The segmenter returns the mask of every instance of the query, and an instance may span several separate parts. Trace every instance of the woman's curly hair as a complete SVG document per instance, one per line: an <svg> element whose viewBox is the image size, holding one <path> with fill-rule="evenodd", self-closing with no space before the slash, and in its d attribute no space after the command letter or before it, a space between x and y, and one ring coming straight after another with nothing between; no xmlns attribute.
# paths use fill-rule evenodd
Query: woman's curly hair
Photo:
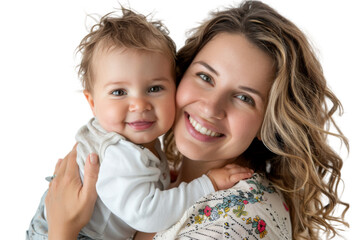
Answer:
<svg viewBox="0 0 360 240"><path fill-rule="evenodd" d="M339 198L338 190L341 177L342 159L328 144L327 139L329 135L338 137L348 149L348 142L334 121L333 114L337 111L342 112L342 106L340 102L327 86L321 66L306 37L295 25L266 4L256 1L245 1L240 6L227 9L213 13L210 19L205 22L199 27L193 30L185 45L177 54L177 83L181 80L183 74L199 51L216 35L222 32L240 34L272 57L276 73L269 95L267 107L261 131L262 144L256 138L244 155L248 162L244 163L257 171L263 171L283 194L288 205L291 218L293 239L319 239L319 233L323 231L332 236L338 235L338 230L332 223L348 225L344 220L344 215L350 206ZM174 142L173 133L169 132L165 137L165 147L168 157L173 160L175 167L181 162L182 155L178 151ZM339 205L345 207L341 216L334 216L334 209ZM335 128L336 134L329 131L330 125Z"/></svg>

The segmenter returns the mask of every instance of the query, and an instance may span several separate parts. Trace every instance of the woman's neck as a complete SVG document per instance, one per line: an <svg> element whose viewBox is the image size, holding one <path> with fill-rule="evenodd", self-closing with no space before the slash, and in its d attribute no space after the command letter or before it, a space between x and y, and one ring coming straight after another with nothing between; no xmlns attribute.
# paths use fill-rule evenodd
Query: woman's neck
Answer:
<svg viewBox="0 0 360 240"><path fill-rule="evenodd" d="M190 182L195 179L202 176L202 175L207 173L208 171L212 169L224 167L226 165L235 161L235 159L231 160L222 160L210 161L196 160L192 160L185 158L184 158L181 164L175 184L177 186L182 182L186 182L186 183Z"/></svg>

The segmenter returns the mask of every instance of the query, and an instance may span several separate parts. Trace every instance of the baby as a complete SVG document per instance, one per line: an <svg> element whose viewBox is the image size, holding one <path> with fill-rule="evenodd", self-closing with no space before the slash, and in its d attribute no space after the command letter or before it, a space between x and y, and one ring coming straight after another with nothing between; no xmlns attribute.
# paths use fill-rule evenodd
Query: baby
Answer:
<svg viewBox="0 0 360 240"><path fill-rule="evenodd" d="M81 230L80 234L94 239L125 239L133 235L136 231L155 232L165 230L178 221L184 212L200 198L214 191L229 188L242 179L236 178L237 171L232 171L235 177L230 178L230 173L221 169L215 169L189 183L183 183L178 187L169 189L170 181L169 168L158 137L164 134L172 127L175 117L175 61L176 47L161 22L149 21L142 15L126 9L122 9L122 16L105 15L82 40L78 48L82 55L79 71L84 89L84 94L92 110L94 117L77 132L77 162L83 179L85 161L88 153L98 153L100 162L100 170L97 183L98 198L90 222Z"/></svg>

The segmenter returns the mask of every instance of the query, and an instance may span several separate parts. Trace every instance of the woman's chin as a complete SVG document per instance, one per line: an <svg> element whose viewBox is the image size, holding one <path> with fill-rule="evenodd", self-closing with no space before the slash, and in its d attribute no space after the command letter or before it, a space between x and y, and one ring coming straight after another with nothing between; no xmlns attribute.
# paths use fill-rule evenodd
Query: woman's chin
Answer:
<svg viewBox="0 0 360 240"><path fill-rule="evenodd" d="M176 145L180 153L185 157L192 160L199 160L204 159L204 154L199 151L199 148L193 145L192 143L176 140Z"/></svg>

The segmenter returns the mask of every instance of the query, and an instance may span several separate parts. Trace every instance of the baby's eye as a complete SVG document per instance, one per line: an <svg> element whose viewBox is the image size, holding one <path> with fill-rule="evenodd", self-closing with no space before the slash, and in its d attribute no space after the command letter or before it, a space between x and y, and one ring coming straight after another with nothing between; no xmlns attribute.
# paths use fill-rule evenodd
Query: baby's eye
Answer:
<svg viewBox="0 0 360 240"><path fill-rule="evenodd" d="M244 102L253 106L255 105L255 102L252 97L249 96L244 94L240 94L240 95L235 96L240 100Z"/></svg>
<svg viewBox="0 0 360 240"><path fill-rule="evenodd" d="M123 89L118 89L111 92L111 94L115 96L120 96L127 95L126 91Z"/></svg>
<svg viewBox="0 0 360 240"><path fill-rule="evenodd" d="M159 86L153 86L149 88L148 91L149 93L154 92L158 92L164 89L163 87Z"/></svg>
<svg viewBox="0 0 360 240"><path fill-rule="evenodd" d="M212 81L211 77L210 77L207 75L203 73L198 73L200 74L196 74L204 81L207 82L212 83Z"/></svg>

